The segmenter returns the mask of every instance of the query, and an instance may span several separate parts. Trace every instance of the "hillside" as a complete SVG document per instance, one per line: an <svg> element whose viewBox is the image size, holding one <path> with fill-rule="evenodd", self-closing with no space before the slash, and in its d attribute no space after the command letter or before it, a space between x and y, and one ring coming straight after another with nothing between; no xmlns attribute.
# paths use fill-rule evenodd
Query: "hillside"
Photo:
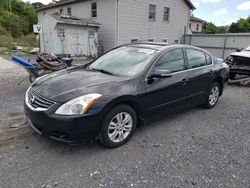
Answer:
<svg viewBox="0 0 250 188"><path fill-rule="evenodd" d="M0 34L8 35L10 34L13 38L17 38L21 36L26 35L32 32L33 28L33 24L37 24L37 16L32 4L27 3L23 2L20 0L1 0L0 3Z"/></svg>

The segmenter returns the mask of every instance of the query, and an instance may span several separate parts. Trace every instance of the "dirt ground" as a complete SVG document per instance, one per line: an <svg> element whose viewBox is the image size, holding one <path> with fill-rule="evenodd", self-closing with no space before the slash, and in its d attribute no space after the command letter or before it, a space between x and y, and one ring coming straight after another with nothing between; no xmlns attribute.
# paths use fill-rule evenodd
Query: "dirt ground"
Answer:
<svg viewBox="0 0 250 188"><path fill-rule="evenodd" d="M101 147L98 142L83 144L79 146L69 146L54 142L34 133L27 125L23 112L23 102L25 92L29 86L28 75L22 68L0 57L0 187L6 188L13 187L66 187L105 187L109 188L128 187L225 187L233 187L250 188L250 88L235 86L227 86L224 93L216 107L210 111L199 108L186 109L175 114L155 115L150 118L142 128L137 130L133 137L126 145L112 150Z"/></svg>

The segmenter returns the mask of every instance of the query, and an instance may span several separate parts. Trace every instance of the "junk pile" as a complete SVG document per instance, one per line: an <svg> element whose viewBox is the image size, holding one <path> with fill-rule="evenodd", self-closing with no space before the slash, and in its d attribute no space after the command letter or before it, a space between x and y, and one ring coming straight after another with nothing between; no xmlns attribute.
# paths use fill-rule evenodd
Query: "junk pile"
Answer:
<svg viewBox="0 0 250 188"><path fill-rule="evenodd" d="M33 83L37 78L50 73L61 70L66 69L66 68L71 66L73 61L71 57L67 56L62 56L60 57L50 53L48 54L38 54L36 61L36 63L30 63L30 60L27 61L19 57L14 55L12 56L12 60L22 66L26 69L30 76L29 77L31 83Z"/></svg>

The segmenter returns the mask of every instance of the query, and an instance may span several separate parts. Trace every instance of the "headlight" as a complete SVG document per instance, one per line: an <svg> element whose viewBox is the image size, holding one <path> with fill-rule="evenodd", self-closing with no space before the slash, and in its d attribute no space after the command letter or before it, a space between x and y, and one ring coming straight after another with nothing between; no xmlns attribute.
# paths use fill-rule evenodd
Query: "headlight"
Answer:
<svg viewBox="0 0 250 188"><path fill-rule="evenodd" d="M77 115L86 113L89 108L95 103L97 99L101 97L102 95L93 93L95 94L90 94L79 97L76 98L67 102L60 107L55 113L59 115Z"/></svg>
<svg viewBox="0 0 250 188"><path fill-rule="evenodd" d="M234 58L232 56L228 56L226 59L226 63L229 64L233 64L234 62Z"/></svg>

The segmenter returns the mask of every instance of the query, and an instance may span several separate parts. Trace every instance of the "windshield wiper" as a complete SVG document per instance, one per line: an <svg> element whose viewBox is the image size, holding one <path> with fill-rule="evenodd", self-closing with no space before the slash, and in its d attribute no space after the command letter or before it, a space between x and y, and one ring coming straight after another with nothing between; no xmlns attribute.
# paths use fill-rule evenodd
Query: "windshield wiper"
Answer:
<svg viewBox="0 0 250 188"><path fill-rule="evenodd" d="M101 69L96 69L92 68L91 70L97 71L102 73L111 75L116 76L118 76L108 71Z"/></svg>

